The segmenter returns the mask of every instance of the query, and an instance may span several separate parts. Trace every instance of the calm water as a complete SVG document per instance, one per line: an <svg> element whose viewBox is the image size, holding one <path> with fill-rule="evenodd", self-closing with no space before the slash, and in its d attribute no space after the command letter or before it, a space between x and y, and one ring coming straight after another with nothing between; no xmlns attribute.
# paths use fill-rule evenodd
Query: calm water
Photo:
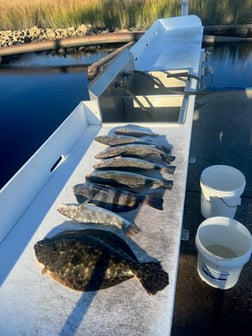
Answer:
<svg viewBox="0 0 252 336"><path fill-rule="evenodd" d="M252 43L231 43L219 45L209 46L204 48L211 53L210 59L210 63L214 69L213 81L212 81L210 89L218 89L241 88L252 88Z"/></svg>
<svg viewBox="0 0 252 336"><path fill-rule="evenodd" d="M92 63L105 55L104 53L90 56L90 57L85 56L76 58L71 56L66 57L52 56L46 54L34 55L26 55L12 63L7 67L0 67L0 155L1 159L0 174L0 189L39 147L63 121L81 100L88 99L88 95L87 86L88 82L87 75L87 68L83 65Z"/></svg>
<svg viewBox="0 0 252 336"><path fill-rule="evenodd" d="M88 99L87 83L88 84L86 64L92 63L105 55L105 53L93 54L95 55L74 57L70 55L66 57L53 56L45 54L27 55L15 60L9 66L0 66L0 155L1 159L0 174L0 189L53 132L81 100ZM244 44L234 44L207 46L206 49L212 53L210 63L214 69L214 75L206 78L209 89L239 88L252 87L252 44L248 43Z"/></svg>

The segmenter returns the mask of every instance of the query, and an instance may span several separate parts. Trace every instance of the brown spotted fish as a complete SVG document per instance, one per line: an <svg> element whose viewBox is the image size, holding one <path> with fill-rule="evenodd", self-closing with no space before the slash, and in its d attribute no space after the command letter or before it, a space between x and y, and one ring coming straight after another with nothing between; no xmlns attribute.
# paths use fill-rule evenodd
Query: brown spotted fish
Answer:
<svg viewBox="0 0 252 336"><path fill-rule="evenodd" d="M159 188L165 188L171 190L173 185L173 181L164 179L154 178L140 174L129 172L124 171L108 170L95 170L90 174L85 177L87 181L95 183L105 184L116 187L120 187L129 188L133 190L140 190L144 188L156 189Z"/></svg>
<svg viewBox="0 0 252 336"><path fill-rule="evenodd" d="M101 207L91 204L83 203L79 205L70 205L64 204L60 206L57 210L62 214L66 216L79 223L89 223L100 224L106 226L111 226L115 227L124 231L126 235L131 236L141 231L140 230L139 227L135 224L120 216L111 211Z"/></svg>
<svg viewBox="0 0 252 336"><path fill-rule="evenodd" d="M110 146L113 146L134 143L146 144L150 145L152 142L151 140L138 138L138 137L129 136L119 135L100 135L95 137L95 140L100 143Z"/></svg>
<svg viewBox="0 0 252 336"><path fill-rule="evenodd" d="M174 174L174 172L176 168L175 166L169 165L160 164L138 158L130 157L117 157L115 158L110 158L101 160L94 164L93 163L93 168L98 169L122 169L127 170L140 171L157 170L163 173L170 174Z"/></svg>
<svg viewBox="0 0 252 336"><path fill-rule="evenodd" d="M159 134L152 132L150 129L138 126L139 125L127 125L129 126L118 127L114 132L115 134L120 135L125 135L139 137L149 136L154 138L159 136Z"/></svg>
<svg viewBox="0 0 252 336"><path fill-rule="evenodd" d="M43 274L47 273L50 278L72 289L80 291L94 291L110 287L132 278L136 278L145 289L147 293L153 295L167 286L169 282L168 275L163 269L159 262L139 262L130 248L123 239L109 231L88 229L90 230L79 230L62 232L51 238L47 238L37 242L34 246L35 255L39 263L43 264Z"/></svg>
<svg viewBox="0 0 252 336"><path fill-rule="evenodd" d="M157 148L166 152L166 153L170 153L172 146L166 142L166 144L162 143L159 141L153 138L147 137L141 138L132 136L122 135L100 135L95 137L96 141L105 145L112 146L122 145L127 144L143 144L155 146Z"/></svg>
<svg viewBox="0 0 252 336"><path fill-rule="evenodd" d="M161 159L165 162L169 164L176 159L175 158L174 156L152 146L144 144L126 144L124 145L120 145L116 146L108 147L104 150L96 154L95 157L97 159L105 159L118 156L128 156L132 157L133 156L137 157L144 158L151 156L157 157Z"/></svg>

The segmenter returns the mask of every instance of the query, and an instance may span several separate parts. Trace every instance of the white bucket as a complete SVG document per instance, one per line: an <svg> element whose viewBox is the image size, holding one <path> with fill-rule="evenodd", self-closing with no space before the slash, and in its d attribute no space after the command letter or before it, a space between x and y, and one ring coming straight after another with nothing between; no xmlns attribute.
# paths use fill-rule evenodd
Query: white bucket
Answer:
<svg viewBox="0 0 252 336"><path fill-rule="evenodd" d="M212 217L202 222L198 228L195 239L195 241L198 253L197 264L197 270L201 279L214 288L226 289L233 287L237 283L241 271L243 267L249 260L252 252L252 236L246 227L236 220L226 217Z"/></svg>
<svg viewBox="0 0 252 336"><path fill-rule="evenodd" d="M201 212L203 217L207 218L215 216L222 216L227 217L234 218L237 208L241 203L241 199L240 197L244 190L246 183L244 175L237 169L229 166L223 165L215 165L207 168L201 173L200 181L201 193Z"/></svg>

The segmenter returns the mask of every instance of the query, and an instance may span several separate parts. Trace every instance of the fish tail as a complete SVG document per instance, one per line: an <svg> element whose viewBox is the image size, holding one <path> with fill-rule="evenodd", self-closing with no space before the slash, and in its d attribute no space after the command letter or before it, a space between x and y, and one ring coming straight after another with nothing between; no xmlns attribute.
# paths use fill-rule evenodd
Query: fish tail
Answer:
<svg viewBox="0 0 252 336"><path fill-rule="evenodd" d="M165 188L169 190L171 190L173 186L173 181L171 180L164 180L163 183Z"/></svg>
<svg viewBox="0 0 252 336"><path fill-rule="evenodd" d="M175 171L176 167L177 166L174 166L170 165L166 167L162 167L160 171L164 173L170 174L173 175Z"/></svg>
<svg viewBox="0 0 252 336"><path fill-rule="evenodd" d="M131 225L125 225L124 224L123 229L126 235L130 237L140 232L140 228L134 223L129 224Z"/></svg>
<svg viewBox="0 0 252 336"><path fill-rule="evenodd" d="M175 160L176 158L176 157L170 154L163 153L162 155L161 153L161 156L164 161L169 164Z"/></svg>
<svg viewBox="0 0 252 336"><path fill-rule="evenodd" d="M158 262L150 262L146 263L140 264L142 266L137 269L136 276L148 294L153 295L157 293L159 291L165 288L169 283L169 278L168 273L164 271L160 263Z"/></svg>
<svg viewBox="0 0 252 336"><path fill-rule="evenodd" d="M158 147L158 148L167 154L170 154L172 147L170 144L168 146L164 146L162 145Z"/></svg>
<svg viewBox="0 0 252 336"><path fill-rule="evenodd" d="M150 206L159 210L163 210L163 198L157 195L153 194L148 194L145 199L143 203L144 203Z"/></svg>

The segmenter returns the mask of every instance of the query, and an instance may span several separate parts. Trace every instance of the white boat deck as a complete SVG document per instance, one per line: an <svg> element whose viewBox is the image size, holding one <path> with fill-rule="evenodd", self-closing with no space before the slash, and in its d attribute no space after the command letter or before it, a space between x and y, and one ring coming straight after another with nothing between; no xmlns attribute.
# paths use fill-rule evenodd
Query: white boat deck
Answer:
<svg viewBox="0 0 252 336"><path fill-rule="evenodd" d="M83 335L87 336L126 335L164 336L170 334L172 322L183 215L188 162L194 105L194 96L189 96L188 107L185 124L158 123L143 125L151 128L154 132L164 135L173 146L173 153L175 157L176 173L170 178L174 180L173 190L164 192L164 210L160 211L143 204L132 212L125 213L125 217L133 220L141 228L141 232L133 237L129 243L140 260L148 260L148 255L161 261L163 267L169 274L169 285L154 296L149 296L139 282L133 279L107 289L87 293L77 292L62 286L43 275L34 257L33 246L37 241L66 228L80 228L80 226L69 221L55 210L60 204L76 202L72 189L73 185L84 182L84 176L93 171L94 155L105 146L92 140L99 134L106 134L119 124L101 124L95 116L98 108L97 101L82 102L62 125L1 192L0 199L3 215L1 221L0 244L0 335ZM189 30L188 23L193 22L194 37L192 42L194 51L193 73L197 74L200 66L202 28L199 20L195 17L184 17L185 25ZM168 39L160 50L160 58L172 46ZM59 156L63 159L51 173L50 169ZM190 68L189 64L184 64L180 68ZM167 69L173 68L168 64Z"/></svg>

